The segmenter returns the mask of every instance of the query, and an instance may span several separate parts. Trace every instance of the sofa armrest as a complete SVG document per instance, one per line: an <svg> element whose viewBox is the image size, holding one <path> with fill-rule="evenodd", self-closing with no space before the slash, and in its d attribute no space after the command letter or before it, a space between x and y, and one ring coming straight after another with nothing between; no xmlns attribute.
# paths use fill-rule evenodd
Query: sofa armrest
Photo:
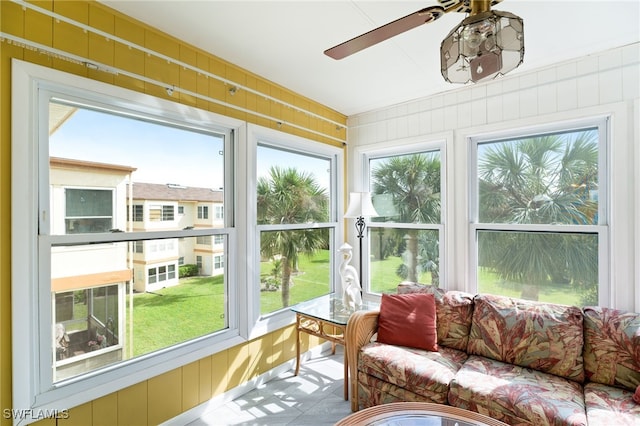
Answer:
<svg viewBox="0 0 640 426"><path fill-rule="evenodd" d="M357 376L358 354L361 347L370 342L375 333L377 332L379 311L356 311L350 317L346 328L345 337L345 349L347 352L347 358L349 369L349 373L351 393L351 408L354 412L358 410L358 383Z"/></svg>

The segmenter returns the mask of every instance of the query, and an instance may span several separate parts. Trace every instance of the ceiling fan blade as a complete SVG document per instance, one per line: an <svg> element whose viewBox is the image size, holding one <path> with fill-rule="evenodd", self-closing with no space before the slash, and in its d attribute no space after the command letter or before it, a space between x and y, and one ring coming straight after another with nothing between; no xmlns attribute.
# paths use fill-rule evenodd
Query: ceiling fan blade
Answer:
<svg viewBox="0 0 640 426"><path fill-rule="evenodd" d="M421 25L431 22L437 19L445 13L445 9L439 6L431 6L423 9L398 19L354 38L326 50L324 53L328 56L334 59L342 59L359 51L376 44Z"/></svg>

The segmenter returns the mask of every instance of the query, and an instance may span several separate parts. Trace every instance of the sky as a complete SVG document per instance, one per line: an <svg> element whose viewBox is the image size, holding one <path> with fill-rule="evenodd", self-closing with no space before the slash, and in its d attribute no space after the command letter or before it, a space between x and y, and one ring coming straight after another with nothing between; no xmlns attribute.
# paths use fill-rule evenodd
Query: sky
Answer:
<svg viewBox="0 0 640 426"><path fill-rule="evenodd" d="M50 156L76 159L128 166L137 168L133 175L134 182L157 183L163 184L170 183L196 187L217 188L222 187L224 183L223 155L223 141L221 137L205 134L84 109L78 109L59 129L50 136Z"/></svg>
<svg viewBox="0 0 640 426"><path fill-rule="evenodd" d="M224 146L222 137L214 134L206 134L86 109L80 108L57 130L49 138L49 156L58 157L135 167L137 170L133 174L133 182L165 184L169 183L192 187L200 187L216 189L224 187L223 150ZM273 165L284 167L296 167L314 175L319 184L325 188L329 187L330 172L328 160L260 146L258 153L258 162L257 171L258 177L265 176Z"/></svg>

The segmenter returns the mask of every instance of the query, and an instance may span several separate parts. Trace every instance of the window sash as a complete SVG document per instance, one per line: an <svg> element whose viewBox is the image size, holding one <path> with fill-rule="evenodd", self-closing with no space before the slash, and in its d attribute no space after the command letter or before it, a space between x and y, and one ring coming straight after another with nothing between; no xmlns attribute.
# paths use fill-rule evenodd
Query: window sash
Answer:
<svg viewBox="0 0 640 426"><path fill-rule="evenodd" d="M440 140L424 142L418 138L407 142L404 146L364 147L360 151L362 168L361 172L365 187L371 192L373 187L371 164L372 160L394 157L401 157L416 154L426 154L437 153L440 163L440 220L435 223L409 223L392 220L381 222L373 218L367 222L366 242L363 246L363 262L361 274L365 293L380 294L370 289L371 278L371 247L372 233L377 229L408 229L420 231L438 230L439 270L439 285L442 287L446 285L446 262L445 255L446 251L445 218L447 214L447 189L446 173L447 161L446 148L447 144L446 140Z"/></svg>
<svg viewBox="0 0 640 426"><path fill-rule="evenodd" d="M12 286L13 303L26 308L13 313L13 347L14 405L27 408L42 409L77 405L100 397L214 353L222 347L231 347L246 340L239 335L238 315L235 310L229 312L228 329L214 335L170 347L142 359L136 358L87 377L81 376L52 385L51 351L52 309L50 276L51 266L49 260L52 246L68 246L86 243L101 243L187 237L208 233L226 234L227 242L224 252L234 259L238 239L232 214L221 229L169 231L50 235L48 174L49 160L47 153L38 149L38 141L48 141L48 104L51 96L86 103L94 102L101 107L120 109L125 115L156 117L158 122L196 128L200 131L219 131L227 134L225 152L231 153L238 138L238 132L245 124L241 121L208 113L209 117L204 121L202 111L196 112L177 104L106 84L20 61L13 61L13 93L23 95L13 106L12 123L17 130L13 136L12 159L22 167L12 167L12 229L25 237L12 240L13 267L15 272L20 274L20 283L13 281ZM233 159L228 155L225 167L226 184L225 203L233 212ZM229 286L228 307L237 307L236 288ZM225 274L230 282L235 282L236 269L228 267ZM33 259L38 259L39 263L34 266Z"/></svg>
<svg viewBox="0 0 640 426"><path fill-rule="evenodd" d="M471 188L469 196L469 239L471 276L470 281L471 291L477 291L478 285L479 259L478 234L483 231L523 232L559 234L572 234L597 235L598 247L598 304L602 306L608 306L610 297L609 282L609 265L608 261L609 245L609 229L607 225L609 214L609 181L608 166L609 150L608 146L609 134L609 119L605 116L539 126L532 130L525 131L519 130L469 137L469 187ZM597 128L598 141L598 224L552 224L484 223L479 222L480 212L479 197L478 144L530 138L545 135L571 132Z"/></svg>
<svg viewBox="0 0 640 426"><path fill-rule="evenodd" d="M252 295L247 307L249 320L253 325L249 331L249 336L256 336L290 324L292 319L288 309L277 310L268 314L261 314L260 278L259 274L261 257L260 248L261 232L276 230L314 229L322 227L329 228L331 244L343 240L342 229L342 215L344 211L341 197L337 195L343 187L343 149L329 145L308 140L297 136L285 134L275 130L248 124L248 143L245 151L241 152L241 157L246 155L248 167L246 171L247 179L257 183L258 168L258 146L265 146L272 149L287 151L324 159L330 160L331 176L328 190L331 195L329 212L329 221L325 223L306 223L292 224L258 225L257 210L257 191L255 186L249 195L250 203L247 208L248 212L247 218L248 224L254 231L248 236L247 243L248 261L253 267L254 274L248 277L248 281L252 289ZM336 272L337 249L329 251L336 254L330 257L331 281L329 285L329 291L333 291L336 287ZM226 207L222 213L225 217L230 214Z"/></svg>

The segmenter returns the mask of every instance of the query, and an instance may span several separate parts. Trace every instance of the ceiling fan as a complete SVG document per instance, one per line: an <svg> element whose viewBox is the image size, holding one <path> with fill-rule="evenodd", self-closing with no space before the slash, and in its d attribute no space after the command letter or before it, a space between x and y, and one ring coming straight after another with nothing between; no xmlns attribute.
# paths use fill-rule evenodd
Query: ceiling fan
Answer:
<svg viewBox="0 0 640 426"><path fill-rule="evenodd" d="M522 63L524 55L523 20L512 13L491 10L491 6L503 0L438 0L439 6L430 6L393 21L328 49L323 53L334 59L341 59L421 25L432 22L449 12L465 13L469 15L441 42L441 72L445 80L454 83L476 82L493 78L513 70Z"/></svg>

